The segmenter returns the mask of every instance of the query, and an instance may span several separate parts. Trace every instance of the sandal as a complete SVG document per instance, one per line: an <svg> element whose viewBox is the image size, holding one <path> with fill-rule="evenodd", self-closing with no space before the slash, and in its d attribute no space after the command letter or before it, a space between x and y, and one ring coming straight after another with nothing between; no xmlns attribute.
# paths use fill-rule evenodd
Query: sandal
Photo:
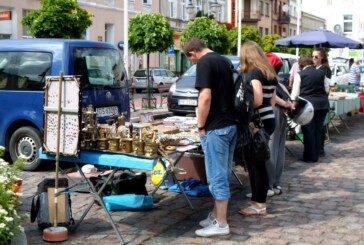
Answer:
<svg viewBox="0 0 364 245"><path fill-rule="evenodd" d="M239 212L239 214L248 216L255 215L262 216L266 216L267 214L266 208L258 208L252 205L244 209L241 209L237 212Z"/></svg>

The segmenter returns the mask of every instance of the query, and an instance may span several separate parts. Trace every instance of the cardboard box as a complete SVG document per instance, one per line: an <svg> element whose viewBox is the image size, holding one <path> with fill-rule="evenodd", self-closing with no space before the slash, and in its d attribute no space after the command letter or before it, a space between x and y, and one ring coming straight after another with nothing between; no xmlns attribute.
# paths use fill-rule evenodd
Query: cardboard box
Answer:
<svg viewBox="0 0 364 245"><path fill-rule="evenodd" d="M193 153L188 153L186 152L182 158L180 160L178 164L178 168L180 168L186 171L186 174L176 174L177 180L186 180L190 178L196 179L201 181L203 184L207 184L206 173L205 169L204 156L203 154Z"/></svg>

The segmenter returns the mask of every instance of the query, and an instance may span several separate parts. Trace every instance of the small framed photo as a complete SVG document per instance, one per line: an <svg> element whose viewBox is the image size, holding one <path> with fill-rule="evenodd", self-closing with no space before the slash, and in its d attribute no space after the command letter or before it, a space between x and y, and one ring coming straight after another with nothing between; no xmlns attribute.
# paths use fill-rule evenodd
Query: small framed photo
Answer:
<svg viewBox="0 0 364 245"><path fill-rule="evenodd" d="M153 114L154 113L149 112L147 113L141 113L140 116L140 123L148 123L154 121Z"/></svg>

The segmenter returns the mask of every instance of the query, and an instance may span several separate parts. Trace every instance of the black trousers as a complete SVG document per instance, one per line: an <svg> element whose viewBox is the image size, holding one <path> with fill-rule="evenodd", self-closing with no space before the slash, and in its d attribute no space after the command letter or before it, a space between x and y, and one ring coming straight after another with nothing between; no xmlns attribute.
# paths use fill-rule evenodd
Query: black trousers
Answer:
<svg viewBox="0 0 364 245"><path fill-rule="evenodd" d="M255 202L261 203L265 203L267 198L267 193L269 186L269 181L265 161L259 162L261 161L253 161L249 159L247 161L247 165L249 176L252 194L251 200ZM271 118L263 120L264 128L269 135L271 135L275 128L275 118ZM248 156L251 154L247 153L245 154Z"/></svg>
<svg viewBox="0 0 364 245"><path fill-rule="evenodd" d="M325 110L316 110L314 111L314 115L312 120L309 124L302 126L302 131L304 138L304 145L303 160L306 161L310 161L317 162L319 158L320 151L322 142L323 141L324 129L323 124L327 113L327 109L323 109Z"/></svg>
<svg viewBox="0 0 364 245"><path fill-rule="evenodd" d="M251 200L260 203L265 203L267 198L267 193L269 186L268 176L266 171L265 162L257 162L247 161L247 166L249 175L252 194L252 196Z"/></svg>

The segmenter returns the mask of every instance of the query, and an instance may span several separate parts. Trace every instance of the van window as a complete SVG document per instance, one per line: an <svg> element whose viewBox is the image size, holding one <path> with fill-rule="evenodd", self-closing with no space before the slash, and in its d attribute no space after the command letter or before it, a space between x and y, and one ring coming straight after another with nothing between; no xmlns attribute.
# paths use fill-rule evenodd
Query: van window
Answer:
<svg viewBox="0 0 364 245"><path fill-rule="evenodd" d="M98 86L119 87L124 87L127 85L126 82L125 75L118 51L110 49L94 48L76 48L74 52L75 62L74 60L75 71L75 75L81 75L81 83L85 86Z"/></svg>
<svg viewBox="0 0 364 245"><path fill-rule="evenodd" d="M39 91L43 90L45 79L50 73L52 61L52 56L50 53L34 52L0 52L0 89L5 90Z"/></svg>

